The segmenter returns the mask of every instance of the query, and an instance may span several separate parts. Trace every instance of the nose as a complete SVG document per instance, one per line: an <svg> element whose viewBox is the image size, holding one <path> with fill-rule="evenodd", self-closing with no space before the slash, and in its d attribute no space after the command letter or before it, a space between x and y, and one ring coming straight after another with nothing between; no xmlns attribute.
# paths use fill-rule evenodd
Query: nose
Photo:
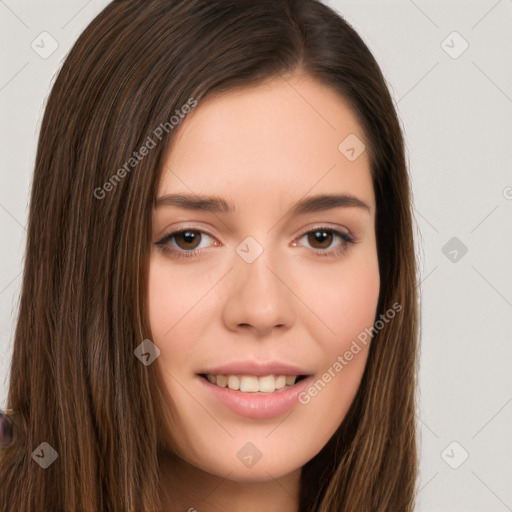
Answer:
<svg viewBox="0 0 512 512"><path fill-rule="evenodd" d="M235 258L235 268L230 272L223 312L223 319L226 326L229 330L235 330L246 329L251 330L259 337L269 336L274 329L287 330L291 328L296 318L296 300L294 296L292 279L282 260L272 256L270 250L265 250L254 262L248 263L241 258Z"/></svg>

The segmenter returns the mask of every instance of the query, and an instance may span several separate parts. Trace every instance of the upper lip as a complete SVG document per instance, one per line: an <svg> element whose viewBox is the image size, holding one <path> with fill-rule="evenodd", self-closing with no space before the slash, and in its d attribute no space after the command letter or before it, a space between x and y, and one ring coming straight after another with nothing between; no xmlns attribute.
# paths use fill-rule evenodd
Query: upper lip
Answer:
<svg viewBox="0 0 512 512"><path fill-rule="evenodd" d="M298 366L288 363L284 363L276 361L261 362L255 361L238 361L212 367L203 371L199 372L200 375L204 374L215 375L251 375L255 376L280 375L305 376L311 374L306 370Z"/></svg>

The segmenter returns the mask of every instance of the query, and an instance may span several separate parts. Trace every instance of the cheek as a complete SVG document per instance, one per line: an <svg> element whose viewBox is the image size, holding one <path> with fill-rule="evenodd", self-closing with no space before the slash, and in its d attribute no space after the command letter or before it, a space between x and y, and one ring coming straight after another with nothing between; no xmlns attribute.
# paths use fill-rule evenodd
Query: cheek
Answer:
<svg viewBox="0 0 512 512"><path fill-rule="evenodd" d="M312 332L313 338L318 338L319 332L325 333L323 340L324 349L330 352L340 350L363 330L372 325L375 319L380 288L380 281L377 254L372 252L367 258L359 258L328 270L321 275L317 273L304 283L305 294L309 297L315 312L325 325L315 336Z"/></svg>
<svg viewBox="0 0 512 512"><path fill-rule="evenodd" d="M190 277L180 272L170 272L169 266L155 258L150 264L148 282L148 295L147 299L149 322L154 342L158 345L161 351L160 363L169 361L176 365L182 360L186 360L192 353L193 343L180 343L180 340L189 339L194 334L190 331L194 324L187 320L193 306L196 310L202 306L197 303L200 298L198 291L199 283L191 285Z"/></svg>
<svg viewBox="0 0 512 512"><path fill-rule="evenodd" d="M316 335L317 344L322 365L317 368L314 383L298 398L303 407L304 421L308 421L312 430L318 433L317 446L318 450L325 444L343 421L356 395L366 365L371 338L365 329L369 329L374 325L380 287L380 279L377 258L376 254L365 261L360 259L354 266L347 265L332 275L322 293L317 292L313 299L329 329L322 328L323 336Z"/></svg>
<svg viewBox="0 0 512 512"><path fill-rule="evenodd" d="M348 335L353 338L363 329L373 324L377 310L377 306L380 288L380 279L377 258L375 260L360 264L351 269L337 283L339 292L333 296L337 297L336 306L339 313L332 316L335 320L334 330L339 333L343 333L343 339Z"/></svg>
<svg viewBox="0 0 512 512"><path fill-rule="evenodd" d="M380 289L380 277L376 252L369 252L367 258L361 257L340 267L319 279L309 282L309 295L316 311L324 324L319 331L318 322L310 323L311 338L316 339L321 355L322 365L318 369L317 377L325 376L321 380L327 383L332 392L324 393L324 400L337 397L348 405L356 392L365 367L371 338L368 333L374 324ZM320 282L325 284L320 288Z"/></svg>

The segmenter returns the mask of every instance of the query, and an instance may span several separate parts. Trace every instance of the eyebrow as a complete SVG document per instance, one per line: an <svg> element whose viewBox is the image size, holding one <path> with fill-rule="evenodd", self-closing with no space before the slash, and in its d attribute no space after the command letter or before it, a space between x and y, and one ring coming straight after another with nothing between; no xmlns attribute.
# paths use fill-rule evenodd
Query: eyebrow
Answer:
<svg viewBox="0 0 512 512"><path fill-rule="evenodd" d="M310 196L298 201L292 208L290 215L298 215L324 211L335 208L342 207L354 207L363 209L370 212L372 208L367 204L353 195L347 194L319 194L321 195ZM235 208L233 204L229 203L221 197L213 196L203 196L183 194L169 194L156 199L155 203L155 207L166 206L175 206L190 210L195 210L206 211L216 213L235 213Z"/></svg>

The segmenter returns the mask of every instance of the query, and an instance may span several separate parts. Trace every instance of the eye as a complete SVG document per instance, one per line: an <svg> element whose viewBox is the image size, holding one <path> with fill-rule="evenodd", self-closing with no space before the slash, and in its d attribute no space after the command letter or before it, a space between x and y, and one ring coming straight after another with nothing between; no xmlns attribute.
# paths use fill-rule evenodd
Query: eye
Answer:
<svg viewBox="0 0 512 512"><path fill-rule="evenodd" d="M348 233L326 227L319 226L300 235L299 239L306 238L312 249L315 255L322 257L328 256L333 257L339 256L348 250L350 244L356 243L355 239ZM216 240L213 236L199 229L190 228L172 232L166 235L156 243L163 251L169 254L173 257L193 257L198 255L208 244L201 246L201 244L205 238ZM219 245L218 240L214 245ZM292 245L297 246L296 241ZM333 243L338 240L337 244Z"/></svg>
<svg viewBox="0 0 512 512"><path fill-rule="evenodd" d="M300 238L301 239L306 237L309 244L313 247L315 254L321 257L330 256L334 257L343 254L348 249L350 244L354 244L355 240L349 233L321 226L302 234ZM337 238L339 243L335 247L330 249Z"/></svg>
<svg viewBox="0 0 512 512"><path fill-rule="evenodd" d="M199 247L204 238L213 238L212 236L201 230L197 229L185 229L169 233L156 243L163 250L170 253L174 256L181 257L181 256L188 257L193 256L205 246Z"/></svg>

